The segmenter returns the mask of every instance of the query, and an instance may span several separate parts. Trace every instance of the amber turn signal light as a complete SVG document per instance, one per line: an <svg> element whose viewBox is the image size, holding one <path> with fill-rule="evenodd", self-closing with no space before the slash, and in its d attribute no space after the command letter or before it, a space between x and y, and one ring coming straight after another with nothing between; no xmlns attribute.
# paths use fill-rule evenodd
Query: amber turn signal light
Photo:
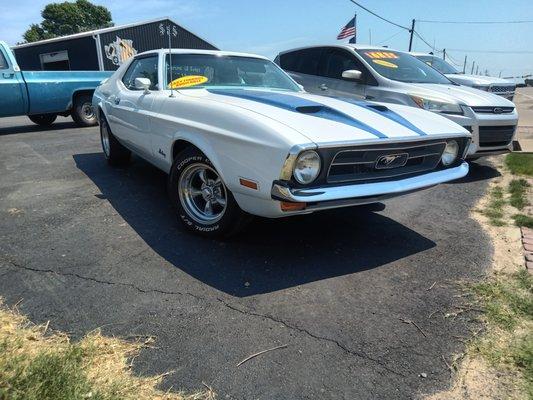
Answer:
<svg viewBox="0 0 533 400"><path fill-rule="evenodd" d="M280 202L281 211L297 211L305 209L307 205L306 203L292 202L283 202L285 201Z"/></svg>
<svg viewBox="0 0 533 400"><path fill-rule="evenodd" d="M247 187L251 189L258 190L258 185L256 182L242 178L239 178L239 181L242 186Z"/></svg>

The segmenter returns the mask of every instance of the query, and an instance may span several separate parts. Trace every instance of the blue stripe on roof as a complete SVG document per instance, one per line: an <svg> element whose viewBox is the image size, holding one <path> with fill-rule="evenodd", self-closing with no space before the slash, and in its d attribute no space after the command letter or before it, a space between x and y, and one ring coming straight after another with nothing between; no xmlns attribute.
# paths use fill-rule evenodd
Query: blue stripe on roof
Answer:
<svg viewBox="0 0 533 400"><path fill-rule="evenodd" d="M352 126L372 134L380 138L388 138L385 134L358 120L349 115L317 102L286 94L273 92L238 89L207 89L210 93L235 97L258 102L291 111L300 113L314 117L322 118ZM312 112L304 112L297 110L303 107L313 107L318 109Z"/></svg>
<svg viewBox="0 0 533 400"><path fill-rule="evenodd" d="M364 101L360 101L354 100L347 98L340 98L340 100L359 106L376 113L396 122L409 129L415 132L421 136L427 136L427 133L426 133L406 119L400 115L384 106L380 106L378 105L374 106L370 103ZM384 107L381 109L376 107Z"/></svg>

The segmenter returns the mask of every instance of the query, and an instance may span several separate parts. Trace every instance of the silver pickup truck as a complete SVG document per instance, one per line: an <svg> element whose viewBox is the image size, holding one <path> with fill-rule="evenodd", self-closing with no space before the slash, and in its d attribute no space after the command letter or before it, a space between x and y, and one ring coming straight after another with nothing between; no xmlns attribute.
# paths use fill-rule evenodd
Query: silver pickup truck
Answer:
<svg viewBox="0 0 533 400"><path fill-rule="evenodd" d="M381 102L401 104L425 109L442 115L464 127L472 133L472 142L468 151L468 157L472 159L487 155L498 154L511 151L518 119L514 104L500 96L456 84L436 70L408 53L385 48L355 44L353 45L330 45L301 48L283 52L276 57L275 61L309 92L328 96L372 100Z"/></svg>

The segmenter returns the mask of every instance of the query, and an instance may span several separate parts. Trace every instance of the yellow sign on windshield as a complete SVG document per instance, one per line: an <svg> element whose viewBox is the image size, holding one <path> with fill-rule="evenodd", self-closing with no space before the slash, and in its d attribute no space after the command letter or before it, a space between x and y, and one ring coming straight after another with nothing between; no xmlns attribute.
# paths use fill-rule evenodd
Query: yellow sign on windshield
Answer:
<svg viewBox="0 0 533 400"><path fill-rule="evenodd" d="M397 68L399 67L395 64L384 60L376 59L374 59L373 62L382 66L384 66L390 68Z"/></svg>
<svg viewBox="0 0 533 400"><path fill-rule="evenodd" d="M399 57L398 55L392 52L382 51L369 51L364 53L370 58L373 59L398 59Z"/></svg>
<svg viewBox="0 0 533 400"><path fill-rule="evenodd" d="M184 76L176 79L169 83L168 87L174 89L189 87L193 86L200 85L208 81L208 78L204 76L196 75L187 75L189 76Z"/></svg>

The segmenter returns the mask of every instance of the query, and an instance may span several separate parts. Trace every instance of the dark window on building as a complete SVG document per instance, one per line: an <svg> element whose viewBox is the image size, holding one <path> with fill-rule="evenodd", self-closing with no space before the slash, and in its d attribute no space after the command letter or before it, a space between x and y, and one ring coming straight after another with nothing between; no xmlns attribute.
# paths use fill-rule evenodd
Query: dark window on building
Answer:
<svg viewBox="0 0 533 400"><path fill-rule="evenodd" d="M158 56L152 56L150 57L146 57L134 60L124 75L122 81L126 87L131 90L137 90L135 87L135 78L146 78L150 79L151 83L150 89L153 90L158 88Z"/></svg>
<svg viewBox="0 0 533 400"><path fill-rule="evenodd" d="M318 71L318 67L322 51L322 48L310 48L287 53L280 56L280 67L288 71L297 72L312 75L317 75Z"/></svg>
<svg viewBox="0 0 533 400"><path fill-rule="evenodd" d="M0 70L7 69L9 68L8 64L2 52L0 52Z"/></svg>

